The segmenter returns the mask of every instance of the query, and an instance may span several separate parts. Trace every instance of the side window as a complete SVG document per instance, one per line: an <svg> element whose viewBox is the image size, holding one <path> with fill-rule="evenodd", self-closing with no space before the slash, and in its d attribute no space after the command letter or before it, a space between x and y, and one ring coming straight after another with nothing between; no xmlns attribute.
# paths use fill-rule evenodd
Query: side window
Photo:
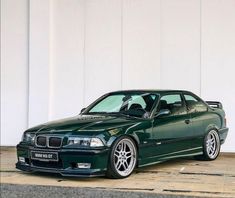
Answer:
<svg viewBox="0 0 235 198"><path fill-rule="evenodd" d="M207 106L202 102L198 99L191 95L186 94L184 95L185 99L189 112L202 112L207 111Z"/></svg>
<svg viewBox="0 0 235 198"><path fill-rule="evenodd" d="M188 113L186 112L186 108L181 98L180 94L169 94L171 95L166 95L162 97L161 97L158 109L160 110L163 109L169 109L171 113L171 115L180 115Z"/></svg>

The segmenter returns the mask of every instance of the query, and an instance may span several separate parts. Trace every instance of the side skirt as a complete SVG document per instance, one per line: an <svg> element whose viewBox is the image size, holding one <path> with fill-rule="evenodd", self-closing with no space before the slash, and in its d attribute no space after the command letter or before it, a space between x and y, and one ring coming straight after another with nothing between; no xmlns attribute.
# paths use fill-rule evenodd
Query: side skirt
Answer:
<svg viewBox="0 0 235 198"><path fill-rule="evenodd" d="M180 151L157 156L145 159L139 159L138 162L138 167L142 167L150 165L156 164L172 159L176 158L185 157L194 156L203 154L202 147L196 147L196 148L184 150Z"/></svg>

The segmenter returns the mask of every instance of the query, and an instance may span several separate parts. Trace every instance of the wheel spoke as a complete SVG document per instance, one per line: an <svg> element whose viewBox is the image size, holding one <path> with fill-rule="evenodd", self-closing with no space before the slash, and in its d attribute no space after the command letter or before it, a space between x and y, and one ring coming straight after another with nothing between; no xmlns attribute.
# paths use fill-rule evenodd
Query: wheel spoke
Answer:
<svg viewBox="0 0 235 198"><path fill-rule="evenodd" d="M210 156L211 151L210 147L207 148L207 152Z"/></svg>
<svg viewBox="0 0 235 198"><path fill-rule="evenodd" d="M123 164L124 169L126 170L128 167L128 165L125 161Z"/></svg>
<svg viewBox="0 0 235 198"><path fill-rule="evenodd" d="M118 159L119 156L120 155L115 153L115 155L114 153L115 157L117 157Z"/></svg>
<svg viewBox="0 0 235 198"><path fill-rule="evenodd" d="M123 143L123 150L125 153L126 149L126 143Z"/></svg>
<svg viewBox="0 0 235 198"><path fill-rule="evenodd" d="M120 152L121 152L122 148L122 144L119 144L118 146L118 150L115 151Z"/></svg>
<svg viewBox="0 0 235 198"><path fill-rule="evenodd" d="M212 133L210 136L210 140L211 140L215 137L214 136Z"/></svg>
<svg viewBox="0 0 235 198"><path fill-rule="evenodd" d="M216 146L214 146L216 145L212 146L213 153L216 149Z"/></svg>
<svg viewBox="0 0 235 198"><path fill-rule="evenodd" d="M128 169L128 165L129 166L126 160L123 164L125 164L125 166L126 168L124 169Z"/></svg>
<svg viewBox="0 0 235 198"><path fill-rule="evenodd" d="M118 170L119 170L122 164L121 161L118 161L117 166L116 166Z"/></svg>
<svg viewBox="0 0 235 198"><path fill-rule="evenodd" d="M210 152L210 148L211 147L207 146L207 151L208 155Z"/></svg>
<svg viewBox="0 0 235 198"><path fill-rule="evenodd" d="M209 154L212 154L213 152L213 148L211 146L209 149Z"/></svg>
<svg viewBox="0 0 235 198"><path fill-rule="evenodd" d="M121 147L121 151L124 151L124 142L122 142Z"/></svg>

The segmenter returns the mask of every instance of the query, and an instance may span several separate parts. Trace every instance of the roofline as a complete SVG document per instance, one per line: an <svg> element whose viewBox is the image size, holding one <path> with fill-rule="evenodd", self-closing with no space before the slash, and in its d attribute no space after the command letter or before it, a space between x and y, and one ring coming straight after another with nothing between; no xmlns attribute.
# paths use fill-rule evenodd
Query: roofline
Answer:
<svg viewBox="0 0 235 198"><path fill-rule="evenodd" d="M155 93L170 92L182 92L193 93L187 90L181 90L165 89L155 89L157 90L151 89L131 89L129 90L120 90L109 92L109 94L113 93L128 92L148 92Z"/></svg>

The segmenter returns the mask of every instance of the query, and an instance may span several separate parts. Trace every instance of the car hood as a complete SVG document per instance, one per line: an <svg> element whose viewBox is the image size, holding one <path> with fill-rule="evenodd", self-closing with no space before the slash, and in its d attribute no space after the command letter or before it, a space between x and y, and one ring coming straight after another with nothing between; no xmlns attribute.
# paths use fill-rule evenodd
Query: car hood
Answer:
<svg viewBox="0 0 235 198"><path fill-rule="evenodd" d="M59 120L50 122L28 129L27 132L35 132L38 134L42 133L58 134L79 135L96 135L102 132L107 131L114 129L122 129L127 128L138 123L141 123L141 119L130 118L124 117L104 116L96 115L80 115L78 116Z"/></svg>

